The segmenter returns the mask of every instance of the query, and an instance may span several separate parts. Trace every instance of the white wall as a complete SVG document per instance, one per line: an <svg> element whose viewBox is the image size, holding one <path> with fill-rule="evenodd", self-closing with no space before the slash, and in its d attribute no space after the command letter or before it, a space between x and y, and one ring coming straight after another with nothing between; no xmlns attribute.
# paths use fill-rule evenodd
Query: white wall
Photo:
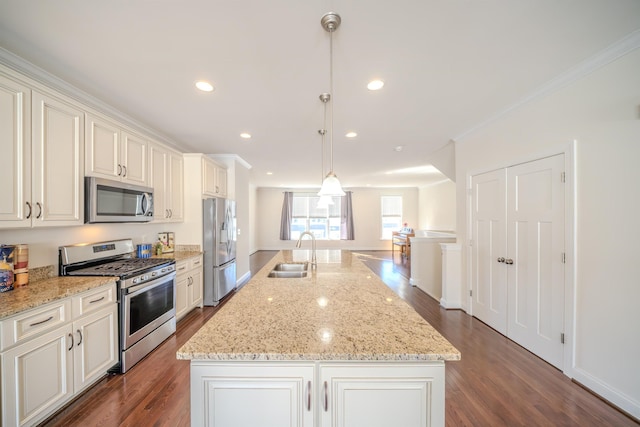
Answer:
<svg viewBox="0 0 640 427"><path fill-rule="evenodd" d="M29 268L51 265L58 265L58 247L78 243L86 243L125 238L133 238L134 245L140 243L153 243L157 241L157 232L176 231L176 224L87 224L82 226L11 230L0 230L0 244L13 244L24 243L29 245ZM175 241L176 245L193 244L183 239L179 232L175 234Z"/></svg>
<svg viewBox="0 0 640 427"><path fill-rule="evenodd" d="M354 215L355 241L317 241L317 248L334 248L364 250L390 250L390 240L380 240L381 223L380 218L380 195L399 195L403 197L403 221L407 222L409 226L416 228L418 221L418 188L380 189L354 188L352 198ZM259 188L257 192L256 214L257 220L257 240L259 249L266 250L293 248L296 241L283 241L279 240L281 214L284 188ZM296 189L290 191L317 193L318 189Z"/></svg>
<svg viewBox="0 0 640 427"><path fill-rule="evenodd" d="M249 184L249 229L249 253L252 254L259 250L258 241L257 205L257 187L253 184Z"/></svg>
<svg viewBox="0 0 640 427"><path fill-rule="evenodd" d="M466 215L468 210L465 183L471 173L506 166L565 146L576 139L575 182L577 196L576 213L575 308L574 365L564 367L568 374L625 410L640 418L640 333L638 329L640 322L640 264L638 260L640 189L640 48L624 56L554 93L522 106L456 143L457 203L457 222L458 242L466 245L468 241ZM469 285L467 275L463 271L463 295L468 295ZM564 331L572 336L574 331Z"/></svg>
<svg viewBox="0 0 640 427"><path fill-rule="evenodd" d="M419 188L419 219L418 226L413 228L425 230L437 230L456 231L456 184L452 181L448 179L443 181Z"/></svg>

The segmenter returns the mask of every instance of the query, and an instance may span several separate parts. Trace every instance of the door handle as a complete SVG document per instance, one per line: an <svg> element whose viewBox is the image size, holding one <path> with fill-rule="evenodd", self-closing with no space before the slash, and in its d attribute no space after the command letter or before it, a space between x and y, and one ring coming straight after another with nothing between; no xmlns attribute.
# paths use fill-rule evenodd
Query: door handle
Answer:
<svg viewBox="0 0 640 427"><path fill-rule="evenodd" d="M324 411L327 412L328 410L328 385L327 381L324 381Z"/></svg>

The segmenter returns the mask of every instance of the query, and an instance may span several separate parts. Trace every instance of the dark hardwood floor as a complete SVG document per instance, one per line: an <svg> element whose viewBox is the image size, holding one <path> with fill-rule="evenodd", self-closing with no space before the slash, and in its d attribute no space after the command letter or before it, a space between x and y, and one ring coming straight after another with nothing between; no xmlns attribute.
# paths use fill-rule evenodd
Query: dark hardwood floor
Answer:
<svg viewBox="0 0 640 427"><path fill-rule="evenodd" d="M462 352L462 360L446 363L446 426L639 426L636 422L573 382L556 369L479 321L458 310L443 310L434 299L408 284L410 264L396 253L393 259L390 251L359 251L359 257L391 288ZM126 374L106 377L69 406L43 425L50 426L189 426L189 362L175 359L175 353L224 303L218 306L195 310L178 323L177 332ZM251 256L250 270L255 274L277 251L261 251Z"/></svg>

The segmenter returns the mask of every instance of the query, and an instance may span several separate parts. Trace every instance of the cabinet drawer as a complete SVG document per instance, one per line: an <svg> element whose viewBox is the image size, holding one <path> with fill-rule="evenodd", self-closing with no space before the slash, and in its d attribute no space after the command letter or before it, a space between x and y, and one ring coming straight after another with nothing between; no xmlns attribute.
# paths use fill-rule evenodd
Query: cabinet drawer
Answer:
<svg viewBox="0 0 640 427"><path fill-rule="evenodd" d="M183 260L176 263L176 272L177 276L180 276L186 274L190 269L189 262L190 260L186 259L188 260Z"/></svg>
<svg viewBox="0 0 640 427"><path fill-rule="evenodd" d="M86 314L90 313L103 307L117 302L116 287L115 282L111 284L87 291L83 293L73 297L72 303L73 305L73 313L74 319Z"/></svg>
<svg viewBox="0 0 640 427"><path fill-rule="evenodd" d="M189 267L188 267L190 270L195 269L201 268L203 264L203 257L201 256L197 256L199 257L196 257L189 259Z"/></svg>
<svg viewBox="0 0 640 427"><path fill-rule="evenodd" d="M41 307L31 310L26 311L17 315L8 318L0 322L0 352L14 345L31 338L42 334L71 321L71 309L69 298L47 304Z"/></svg>

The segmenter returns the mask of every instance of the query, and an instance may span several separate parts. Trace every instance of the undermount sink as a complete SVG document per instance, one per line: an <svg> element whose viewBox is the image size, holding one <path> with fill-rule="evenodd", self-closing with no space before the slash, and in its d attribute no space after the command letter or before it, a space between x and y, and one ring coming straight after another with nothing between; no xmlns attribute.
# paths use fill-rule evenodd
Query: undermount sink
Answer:
<svg viewBox="0 0 640 427"><path fill-rule="evenodd" d="M303 262L301 263L280 263L276 264L267 277L274 278L299 278L306 277L308 273L309 262Z"/></svg>

